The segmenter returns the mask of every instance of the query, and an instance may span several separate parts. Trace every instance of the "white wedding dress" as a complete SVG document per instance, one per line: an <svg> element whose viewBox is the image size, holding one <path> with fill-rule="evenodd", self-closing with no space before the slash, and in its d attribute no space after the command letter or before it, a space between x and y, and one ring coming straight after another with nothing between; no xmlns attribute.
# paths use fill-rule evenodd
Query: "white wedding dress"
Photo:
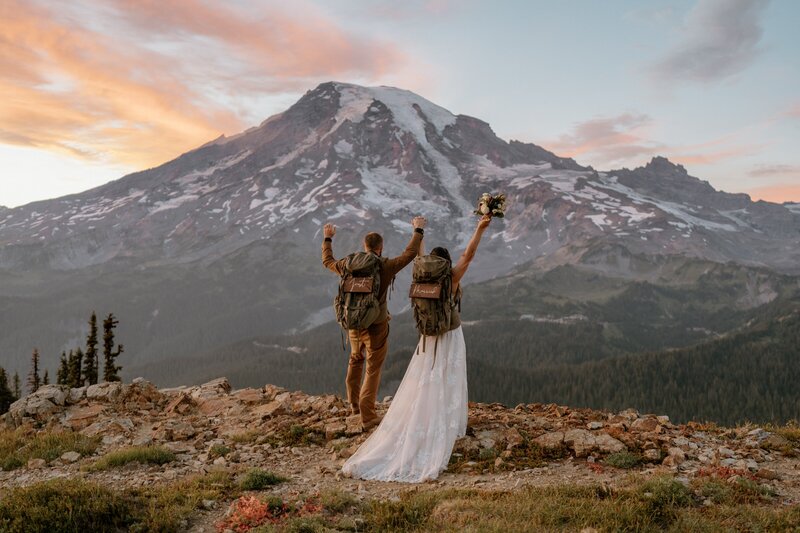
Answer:
<svg viewBox="0 0 800 533"><path fill-rule="evenodd" d="M424 351L422 338L384 418L374 432L345 463L342 468L343 474L362 479L410 482L416 483L434 479L447 467L456 439L465 435L467 424L467 392L466 349L461 326L437 337L426 337Z"/></svg>

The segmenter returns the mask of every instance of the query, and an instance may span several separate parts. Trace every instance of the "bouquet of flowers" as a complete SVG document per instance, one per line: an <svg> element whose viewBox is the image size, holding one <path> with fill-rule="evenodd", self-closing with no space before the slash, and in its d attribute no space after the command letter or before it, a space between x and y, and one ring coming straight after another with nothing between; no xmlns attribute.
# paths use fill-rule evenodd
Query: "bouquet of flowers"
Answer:
<svg viewBox="0 0 800 533"><path fill-rule="evenodd" d="M488 193L484 193L479 200L478 207L474 212L476 214L480 216L488 214L492 216L492 217L503 218L504 216L506 198L504 194L498 194L492 195Z"/></svg>

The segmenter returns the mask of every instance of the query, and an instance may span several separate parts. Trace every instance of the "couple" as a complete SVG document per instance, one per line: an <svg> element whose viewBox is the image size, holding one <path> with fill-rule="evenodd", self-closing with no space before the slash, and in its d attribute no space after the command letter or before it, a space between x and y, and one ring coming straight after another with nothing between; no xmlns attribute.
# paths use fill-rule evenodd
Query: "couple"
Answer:
<svg viewBox="0 0 800 533"><path fill-rule="evenodd" d="M389 481L420 482L436 478L447 466L456 439L465 435L467 423L467 392L466 349L457 308L453 308L449 320L449 330L435 337L422 337L385 417L381 421L376 412L375 403L380 381L381 368L388 350L389 316L386 302L387 290L397 273L422 254L422 243L426 221L423 217L415 217L412 222L414 233L404 252L394 259L382 259L383 241L378 233L368 233L364 240L365 251L380 258L379 313L370 326L362 330L348 329L351 351L346 381L348 399L353 413L359 413L365 430L378 426L374 432L346 462L342 468L345 474L356 478ZM473 259L483 233L491 221L491 215L484 215L479 221L467 248L453 267L448 249L438 247L433 249L430 255L446 260L449 267L449 287L454 297L460 295L460 282ZM325 224L322 257L325 267L341 276L347 271L348 258L335 261L332 251L333 225ZM361 381L366 351L366 373Z"/></svg>

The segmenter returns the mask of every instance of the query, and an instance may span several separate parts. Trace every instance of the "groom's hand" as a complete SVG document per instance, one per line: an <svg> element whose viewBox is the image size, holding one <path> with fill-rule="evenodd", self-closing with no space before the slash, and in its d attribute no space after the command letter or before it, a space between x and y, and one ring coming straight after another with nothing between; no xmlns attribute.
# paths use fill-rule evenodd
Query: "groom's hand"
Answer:
<svg viewBox="0 0 800 533"><path fill-rule="evenodd" d="M336 227L332 224L330 223L326 223L323 228L323 233L325 238L331 238L335 235L336 231Z"/></svg>
<svg viewBox="0 0 800 533"><path fill-rule="evenodd" d="M412 220L412 224L415 230L416 229L422 229L426 226L427 222L426 218L421 216L417 216Z"/></svg>

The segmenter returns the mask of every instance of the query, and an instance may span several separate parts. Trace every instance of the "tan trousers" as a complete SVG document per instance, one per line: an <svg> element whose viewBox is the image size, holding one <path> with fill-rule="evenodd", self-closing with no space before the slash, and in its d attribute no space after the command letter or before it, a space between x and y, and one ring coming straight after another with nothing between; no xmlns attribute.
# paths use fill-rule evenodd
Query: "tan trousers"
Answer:
<svg viewBox="0 0 800 533"><path fill-rule="evenodd" d="M346 381L348 400L354 412L360 412L362 423L368 425L377 420L378 416L376 412L376 399L380 383L381 369L388 350L389 320L374 325L365 330L349 330L348 334L351 346L351 351ZM362 382L362 376L366 358L366 371Z"/></svg>

